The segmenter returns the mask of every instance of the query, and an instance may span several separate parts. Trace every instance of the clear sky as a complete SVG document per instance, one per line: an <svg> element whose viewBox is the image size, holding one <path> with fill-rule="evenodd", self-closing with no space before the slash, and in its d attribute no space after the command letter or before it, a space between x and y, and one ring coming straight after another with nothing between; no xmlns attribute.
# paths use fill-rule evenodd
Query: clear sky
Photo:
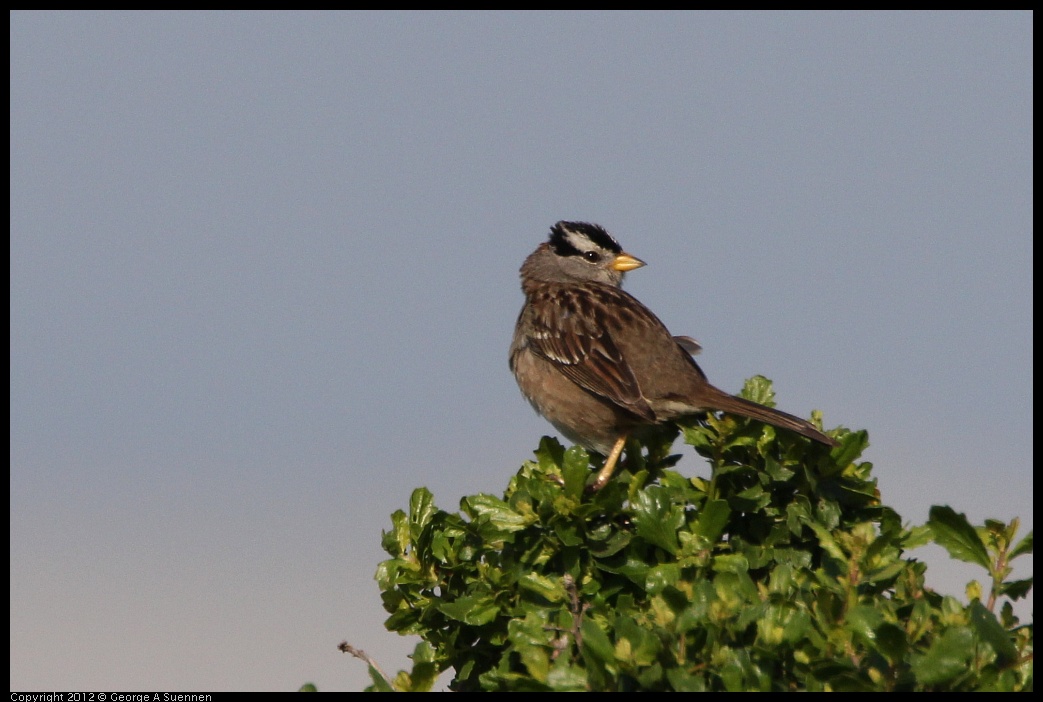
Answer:
<svg viewBox="0 0 1043 702"><path fill-rule="evenodd" d="M694 336L705 347L699 361L713 383L734 393L755 373L774 379L780 409L803 415L820 408L827 425L869 430L882 497L912 525L924 522L931 504L948 504L975 520L1020 518L1032 528L1033 31L1030 13L13 13L11 21L11 687L40 690L292 690L310 680L324 690L361 689L367 668L335 649L345 638L395 672L416 642L386 632L374 572L381 558L380 533L418 485L431 488L440 507L456 510L461 495L501 490L551 427L523 401L507 368L507 350L522 297L516 271L560 218L600 222L648 266L628 275L627 287L676 333ZM931 585L954 594L985 573L925 550ZM708 474L692 450L679 444L683 474Z"/></svg>

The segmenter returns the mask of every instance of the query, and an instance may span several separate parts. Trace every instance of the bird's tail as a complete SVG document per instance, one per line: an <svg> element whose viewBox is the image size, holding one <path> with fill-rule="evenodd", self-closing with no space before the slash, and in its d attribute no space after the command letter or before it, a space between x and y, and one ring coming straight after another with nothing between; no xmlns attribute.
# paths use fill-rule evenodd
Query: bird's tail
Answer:
<svg viewBox="0 0 1043 702"><path fill-rule="evenodd" d="M790 430L815 441L830 446L838 446L839 442L826 435L809 422L793 415L738 397L719 391L720 395L715 397L712 403L707 404L717 410L750 418L778 427Z"/></svg>

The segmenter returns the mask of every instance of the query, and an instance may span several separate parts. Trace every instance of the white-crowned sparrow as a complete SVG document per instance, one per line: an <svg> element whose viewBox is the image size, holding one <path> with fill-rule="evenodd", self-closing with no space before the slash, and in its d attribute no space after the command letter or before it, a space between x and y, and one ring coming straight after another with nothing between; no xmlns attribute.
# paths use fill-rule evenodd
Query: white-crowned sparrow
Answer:
<svg viewBox="0 0 1043 702"><path fill-rule="evenodd" d="M687 337L674 337L652 312L620 287L625 273L646 264L628 253L600 226L586 223L560 221L552 227L548 242L541 243L519 270L526 300L517 321L508 361L522 392L535 409L571 441L608 457L590 489L601 490L610 477L629 435L637 429L710 410L737 414L790 430L831 447L839 443L803 419L726 393L711 385L690 354L700 351L698 343Z"/></svg>

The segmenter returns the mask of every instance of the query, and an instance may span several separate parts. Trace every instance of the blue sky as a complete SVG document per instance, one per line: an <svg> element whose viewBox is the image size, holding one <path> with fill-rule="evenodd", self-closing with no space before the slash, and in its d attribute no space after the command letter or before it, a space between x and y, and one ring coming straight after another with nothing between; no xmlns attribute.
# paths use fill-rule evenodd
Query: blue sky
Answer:
<svg viewBox="0 0 1043 702"><path fill-rule="evenodd" d="M800 415L822 409L826 425L866 429L883 499L911 523L923 523L932 504L948 504L975 520L1021 516L1024 531L1032 527L1032 15L1028 13L11 13L11 689L292 689L309 680L324 690L361 689L366 666L335 651L344 638L396 671L415 642L386 632L374 577L381 533L415 487L428 486L443 509L476 492L498 493L550 428L522 399L507 368L507 350L521 298L516 269L558 219L600 222L648 266L628 276L627 287L674 331L702 342L701 365L715 385L735 393L755 373L774 379L779 407ZM982 573L925 548L931 584L955 595ZM705 465L681 445L681 472L705 474Z"/></svg>

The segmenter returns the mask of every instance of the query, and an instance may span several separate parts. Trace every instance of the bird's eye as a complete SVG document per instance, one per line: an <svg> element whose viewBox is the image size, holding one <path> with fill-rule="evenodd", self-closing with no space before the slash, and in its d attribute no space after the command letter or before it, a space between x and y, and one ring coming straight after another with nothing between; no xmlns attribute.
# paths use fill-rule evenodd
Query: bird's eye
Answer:
<svg viewBox="0 0 1043 702"><path fill-rule="evenodd" d="M589 262L596 263L600 261L601 257L597 252L593 251L588 251L583 254L585 259Z"/></svg>

